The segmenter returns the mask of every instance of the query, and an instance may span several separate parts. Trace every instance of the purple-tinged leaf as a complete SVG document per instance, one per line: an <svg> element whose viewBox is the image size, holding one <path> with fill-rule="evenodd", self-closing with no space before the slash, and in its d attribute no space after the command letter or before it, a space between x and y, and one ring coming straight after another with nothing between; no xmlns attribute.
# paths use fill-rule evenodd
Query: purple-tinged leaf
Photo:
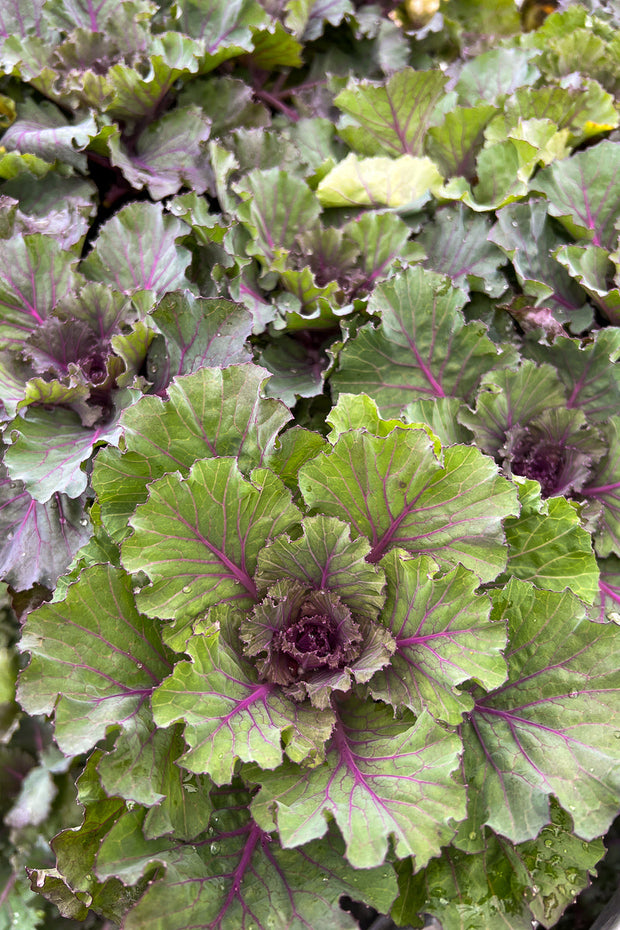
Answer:
<svg viewBox="0 0 620 930"><path fill-rule="evenodd" d="M167 386L173 377L180 374L189 374L203 367L223 368L249 362L249 354L245 343L252 331L252 318L250 313L241 305L228 300L196 298L189 290L165 294L151 315L165 339L160 352L150 354L149 372L157 385Z"/></svg>
<svg viewBox="0 0 620 930"><path fill-rule="evenodd" d="M492 297L499 297L507 288L507 280L499 269L506 261L499 249L488 238L491 225L486 217L461 205L457 207L446 207L436 212L434 222L426 225L416 241L423 246L428 257L424 263L425 267L449 277L455 286L485 293Z"/></svg>
<svg viewBox="0 0 620 930"><path fill-rule="evenodd" d="M120 3L116 0L55 0L55 2L48 2L46 6L46 18L67 32L71 32L77 28L83 29L96 33L102 33L113 27L113 20L119 16L119 7L129 6L134 15L139 15L143 16L151 12L147 0L130 0L130 4L124 0Z"/></svg>
<svg viewBox="0 0 620 930"><path fill-rule="evenodd" d="M591 333L587 341L557 336L552 345L543 345L532 338L524 344L524 354L540 362L546 362L552 365L565 386L568 408L582 410L590 423L604 423L620 409L620 367L617 362L620 357L620 328L608 327Z"/></svg>
<svg viewBox="0 0 620 930"><path fill-rule="evenodd" d="M612 554L620 555L620 417L613 416L608 419L604 432L609 446L609 453L594 470L586 486L580 492L587 502L586 513L595 523L594 544L598 555L603 558Z"/></svg>
<svg viewBox="0 0 620 930"><path fill-rule="evenodd" d="M3 465L0 483L0 535L3 541L0 550L0 576L17 591L26 590L38 583L53 590L57 579L66 569L76 553L87 541L92 531L84 510L86 500L84 496L72 500L63 494L55 494L45 505L35 501L20 482L9 479Z"/></svg>
<svg viewBox="0 0 620 930"><path fill-rule="evenodd" d="M29 98L18 106L17 120L2 135L2 144L6 150L33 154L50 162L58 161L71 165L79 171L85 171L87 164L83 150L98 131L94 118L90 114L77 123L70 123L57 107L48 102L39 105Z"/></svg>
<svg viewBox="0 0 620 930"><path fill-rule="evenodd" d="M548 364L537 365L526 358L517 371L502 371L490 372L483 377L475 413L464 409L459 414L459 421L474 433L477 445L488 454L498 456L506 441L508 432L514 426L525 426L548 409L565 407L566 399L561 382L554 368Z"/></svg>
<svg viewBox="0 0 620 930"><path fill-rule="evenodd" d="M546 195L549 201L549 213L558 218L574 238L588 239L596 246L611 249L617 245L618 234L615 225L620 209L620 191L617 180L620 169L620 145L610 140L604 140L598 144L576 153L569 158L557 161L537 174L531 186Z"/></svg>
<svg viewBox="0 0 620 930"><path fill-rule="evenodd" d="M45 4L45 0L7 0L0 11L0 37L5 38L12 36L24 37L28 35L35 35L39 36L42 34L43 22L42 9Z"/></svg>
<svg viewBox="0 0 620 930"><path fill-rule="evenodd" d="M3 318L0 324L0 344L13 347L24 342L33 330L46 319L58 302L73 290L75 282L73 268L77 262L77 257L71 253L64 251L54 238L38 234L24 236L14 236L10 239L0 240L0 308Z"/></svg>
<svg viewBox="0 0 620 930"><path fill-rule="evenodd" d="M290 407L294 406L299 397L315 397L321 394L324 388L325 373L329 365L326 353L319 348L304 345L303 341L294 339L285 335L273 340L259 356L259 362L272 374L265 387L266 396L278 398Z"/></svg>
<svg viewBox="0 0 620 930"><path fill-rule="evenodd" d="M613 256L603 247L592 245L569 245L560 247L555 254L556 260L565 267L572 278L579 283L608 321L615 325L620 324L620 289L612 283L616 280L618 266L612 261L612 257L617 257L617 253Z"/></svg>
<svg viewBox="0 0 620 930"><path fill-rule="evenodd" d="M237 759L256 762L264 769L275 769L283 760L283 742L287 755L298 763L307 759L313 765L324 756L323 747L333 728L334 715L330 708L318 710L307 702L300 703L287 697L278 685L258 679L255 671L249 663L242 661L231 644L210 625L211 619L227 615L216 610L211 612L207 626L189 638L183 650L190 655L190 661L177 663L172 675L153 694L153 714L157 725L165 727L178 721L183 725L185 741L189 748L177 763L192 772L209 774L218 785L231 782Z"/></svg>
<svg viewBox="0 0 620 930"><path fill-rule="evenodd" d="M497 212L497 223L488 237L501 248L510 259L525 293L535 298L536 305L543 305L552 309L563 317L580 308L585 301L585 294L556 259L551 254L566 241L553 227L547 213L548 205L541 201L507 205Z"/></svg>
<svg viewBox="0 0 620 930"><path fill-rule="evenodd" d="M20 203L15 218L14 234L30 235L40 233L53 237L65 251L72 251L79 256L87 233L96 211L97 188L91 181L73 176L68 178L60 176L55 172L51 172L33 183L33 178L17 177L3 185L3 191Z"/></svg>
<svg viewBox="0 0 620 930"><path fill-rule="evenodd" d="M439 168L445 177L460 175L472 181L476 173L476 158L484 143L484 130L493 115L498 112L497 108L490 104L479 103L476 107L459 107L447 113L441 126L431 126L425 140L425 153L437 162Z"/></svg>
<svg viewBox="0 0 620 930"><path fill-rule="evenodd" d="M31 714L55 712L55 738L62 751L74 755L89 750L112 726L130 730L137 726L136 717L156 686L170 672L170 662L161 644L158 626L140 616L136 610L130 577L109 565L99 565L85 570L80 577L80 584L69 587L65 600L44 605L30 614L25 626L20 648L31 653L31 661L20 677L18 696L23 707Z"/></svg>
<svg viewBox="0 0 620 930"><path fill-rule="evenodd" d="M501 685L506 678L506 664L501 653L506 643L506 629L502 621L489 621L490 601L486 596L474 593L480 584L478 578L460 566L445 575L438 576L436 563L426 557L404 560L392 551L381 563L387 574L387 600L380 619L396 640L396 651L387 667L374 675L368 686L372 695L398 709L404 706L419 715L425 708L436 718L452 724L460 723L462 715L473 708L474 702L468 693L459 691L458 685L472 678L487 689Z"/></svg>
<svg viewBox="0 0 620 930"><path fill-rule="evenodd" d="M127 930L189 930L198 926L207 930L311 930L327 920L330 930L354 930L358 923L338 905L342 895L359 898L361 881L365 900L383 911L388 910L397 890L391 865L361 872L351 868L343 857L343 843L334 829L322 840L308 845L301 850L283 850L275 838L262 830L247 817L248 795L230 792L219 803L207 836L189 845L173 840L146 840L143 831L143 812L136 810L127 814L108 833L97 856L96 873L102 878L116 875L126 882L134 883L156 863L164 865L165 873L149 884L140 899L126 915L123 926Z"/></svg>
<svg viewBox="0 0 620 930"><path fill-rule="evenodd" d="M245 199L237 208L237 214L252 236L254 241L248 246L248 254L256 255L263 260L267 267L280 266L283 254L291 248L300 232L309 229L317 221L321 208L316 196L304 181L282 170L271 168L267 170L256 170L246 175L235 190Z"/></svg>
<svg viewBox="0 0 620 930"><path fill-rule="evenodd" d="M210 121L196 105L171 111L158 120L149 124L137 139L133 150L129 151L123 144L119 132L108 137L111 162L120 169L133 188L138 189L145 187L155 201L176 193L183 185L201 194L212 185L212 171L203 146L210 134Z"/></svg>
<svg viewBox="0 0 620 930"><path fill-rule="evenodd" d="M289 0L286 5L286 13L285 20L287 28L298 38L308 42L317 38L323 34L325 21L335 26L339 24L346 15L351 15L355 13L355 9L350 0Z"/></svg>
<svg viewBox="0 0 620 930"><path fill-rule="evenodd" d="M346 343L339 357L339 368L330 381L337 392L366 393L376 400L383 415L396 416L408 402L429 397L459 396L466 400L471 399L483 374L495 368L502 368L515 363L514 351L506 347L500 349L488 338L486 326L478 321L465 324L461 311L467 296L442 275L415 266L377 287L369 300L368 311L381 316L381 323L376 329L370 324L362 328L357 335Z"/></svg>
<svg viewBox="0 0 620 930"><path fill-rule="evenodd" d="M14 480L22 480L30 494L41 503L45 503L58 491L74 498L85 492L88 479L82 465L92 456L94 448L103 443L117 444L120 436L120 429L118 421L123 404L130 404L135 398L135 391L116 392L116 411L112 416L90 430L85 428L78 414L63 407L30 406L25 415L17 417L10 425L12 444L4 456L10 477Z"/></svg>
<svg viewBox="0 0 620 930"><path fill-rule="evenodd" d="M594 624L585 617L585 605L569 592L554 593L537 589L513 578L495 597L494 615L509 619L508 683L478 699L468 722L463 724L465 775L471 794L479 798L476 829L484 824L516 843L536 837L542 827L550 822L549 795L555 796L572 818L576 835L589 840L604 833L617 813L620 794L620 684L617 671L620 660L620 629L614 624Z"/></svg>
<svg viewBox="0 0 620 930"><path fill-rule="evenodd" d="M617 556L613 555L598 561L600 571L599 584L599 592L588 612L589 618L596 622L612 622L620 625L620 560Z"/></svg>
<svg viewBox="0 0 620 930"><path fill-rule="evenodd" d="M364 684L379 669L387 664L395 647L393 639L382 625L353 615L346 604L331 591L312 588L286 579L269 589L268 594L240 624L239 633L245 654L252 658L261 680L281 686L288 697L301 702L308 696L313 706L322 710L329 708L333 691L347 692L352 690L354 681Z"/></svg>
<svg viewBox="0 0 620 930"><path fill-rule="evenodd" d="M405 154L420 156L424 154L424 138L430 126L440 121L443 114L454 101L454 95L445 94L446 77L438 70L415 71L411 68L406 68L394 74L383 87L369 82L355 80L335 98L334 103L357 122L359 126L349 124L339 127L339 134L351 148L363 155L371 156L384 155L399 156Z"/></svg>
<svg viewBox="0 0 620 930"><path fill-rule="evenodd" d="M385 576L381 568L366 561L371 545L363 538L351 539L349 524L320 515L306 518L302 522L303 534L293 541L283 536L262 549L258 559L258 569L255 579L261 593L276 582L298 582L316 590L333 592L348 606L356 618L376 619L384 603Z"/></svg>
<svg viewBox="0 0 620 930"><path fill-rule="evenodd" d="M227 145L230 140L230 133L237 128L256 128L268 126L270 122L270 115L264 104L257 102L250 86L240 79L229 76L210 77L194 80L184 86L179 96L179 106L194 104L200 107L208 114L212 124L211 138L226 137ZM208 10L200 10L205 20L209 15Z"/></svg>
<svg viewBox="0 0 620 930"><path fill-rule="evenodd" d="M371 436L360 430L343 433L330 453L320 455L300 469L299 484L307 504L322 513L348 522L355 533L371 541L370 562L376 562L391 548L400 547L411 553L426 553L433 556L441 567L451 567L460 562L485 581L492 580L504 566L506 557L501 518L517 511L516 489L500 476L494 463L473 447L455 446L443 450L443 462L438 461L434 443L424 429L396 428L384 438Z"/></svg>
<svg viewBox="0 0 620 930"><path fill-rule="evenodd" d="M139 506L129 521L134 533L123 542L121 561L130 572L144 571L153 582L138 593L139 608L149 615L177 619L187 635L186 624L217 603L249 604L256 599L257 591L253 577L259 552L266 541L292 529L299 522L300 513L291 502L290 494L280 480L268 469L254 469L250 481L243 478L234 458L216 458L195 462L185 479L176 473L166 475L150 484L148 500ZM175 635L183 635L180 626Z"/></svg>
<svg viewBox="0 0 620 930"><path fill-rule="evenodd" d="M102 507L102 518L108 532L118 539L126 534L128 518L147 496L146 484L168 472L180 470L184 475L195 461L212 456L235 456L244 474L256 464L265 464L275 450L276 436L290 419L290 412L278 401L260 396L261 384L268 373L254 364L225 368L200 368L192 374L175 379L168 388L169 400L163 402L159 397L143 396L137 405L126 410L121 417L126 453L108 447L98 454L94 469L93 482Z"/></svg>
<svg viewBox="0 0 620 930"><path fill-rule="evenodd" d="M188 285L185 270L190 260L190 254L187 249L176 244L177 239L187 234L189 227L177 218L164 214L161 205L148 203L131 203L123 208L104 224L90 253L81 265L81 271L90 279L103 282L121 292L132 293L138 290L153 290L159 295L171 290L180 289Z"/></svg>
<svg viewBox="0 0 620 930"><path fill-rule="evenodd" d="M325 762L311 769L286 762L273 772L261 772L254 766L245 766L244 775L262 786L251 807L255 820L265 829L271 829L275 820L282 845L287 848L299 846L326 835L329 817L334 817L346 843L346 858L356 868L370 868L384 862L391 837L397 858L415 854L416 868L423 867L454 834L454 823L465 817L465 790L452 776L458 766L462 747L456 734L441 727L425 712L414 723L411 714L395 721L392 707L375 702L345 699L339 706L338 717Z"/></svg>

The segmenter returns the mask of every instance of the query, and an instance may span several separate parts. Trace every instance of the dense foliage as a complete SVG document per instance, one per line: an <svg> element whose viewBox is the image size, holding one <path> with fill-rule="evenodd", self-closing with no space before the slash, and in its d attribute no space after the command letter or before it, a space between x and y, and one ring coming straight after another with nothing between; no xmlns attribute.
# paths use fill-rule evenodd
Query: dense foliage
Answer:
<svg viewBox="0 0 620 930"><path fill-rule="evenodd" d="M100 0L3 0L0 16L0 376L2 447L0 562L4 601L0 632L0 928L71 927L100 916L127 930L315 930L358 926L342 903L357 899L414 927L430 912L449 930L552 927L594 871L620 803L620 380L620 12L614 2L565 3L553 14L506 0L371 4L352 0Z"/></svg>

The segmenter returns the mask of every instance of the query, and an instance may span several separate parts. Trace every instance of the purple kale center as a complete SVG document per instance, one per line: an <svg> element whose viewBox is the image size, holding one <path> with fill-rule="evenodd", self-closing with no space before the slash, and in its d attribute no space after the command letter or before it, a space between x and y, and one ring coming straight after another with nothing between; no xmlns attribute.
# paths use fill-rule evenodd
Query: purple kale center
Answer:
<svg viewBox="0 0 620 930"><path fill-rule="evenodd" d="M307 670L325 667L333 668L338 667L345 657L345 649L339 638L338 624L328 615L313 615L302 617L284 631L280 631L275 637L274 648L288 656L293 660L295 671L299 674Z"/></svg>
<svg viewBox="0 0 620 930"><path fill-rule="evenodd" d="M540 441L527 449L526 443L521 443L515 452L511 464L512 473L536 480L540 483L542 496L547 497L557 493L564 485L563 477L566 463L565 450L558 445L547 441Z"/></svg>

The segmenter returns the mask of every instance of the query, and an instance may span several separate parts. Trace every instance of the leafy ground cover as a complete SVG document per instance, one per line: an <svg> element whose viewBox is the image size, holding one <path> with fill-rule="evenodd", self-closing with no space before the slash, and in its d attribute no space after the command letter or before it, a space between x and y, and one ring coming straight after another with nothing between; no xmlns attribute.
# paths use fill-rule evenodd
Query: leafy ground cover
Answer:
<svg viewBox="0 0 620 930"><path fill-rule="evenodd" d="M3 462L0 484L0 557L3 613L0 623L0 928L122 927L126 930L312 930L359 927L353 902L415 928L431 913L449 930L552 928L596 872L620 806L620 123L620 10L614 1L517 6L513 1L377 4L347 0L180 0L155 4L142 0L4 0L0 14L0 381Z"/></svg>

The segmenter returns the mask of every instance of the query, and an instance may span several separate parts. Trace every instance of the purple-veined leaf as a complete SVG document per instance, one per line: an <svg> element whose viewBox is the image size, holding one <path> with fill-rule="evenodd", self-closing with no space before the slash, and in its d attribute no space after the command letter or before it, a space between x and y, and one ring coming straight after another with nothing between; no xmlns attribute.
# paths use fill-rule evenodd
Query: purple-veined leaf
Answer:
<svg viewBox="0 0 620 930"><path fill-rule="evenodd" d="M273 21L269 24L251 27L253 48L251 54L251 60L254 67L268 71L277 69L281 67L298 68L302 67L302 45L277 21Z"/></svg>
<svg viewBox="0 0 620 930"><path fill-rule="evenodd" d="M119 820L105 838L97 857L96 872L101 878L115 876L132 883L158 863L164 866L165 873L149 884L139 900L125 917L123 930L189 930L198 926L207 930L313 930L323 921L328 921L330 930L353 930L358 922L338 906L341 896L358 897L361 892L369 903L387 911L396 892L393 870L390 865L361 872L350 867L342 855L343 843L334 829L322 840L307 845L301 850L283 850L274 837L260 829L247 815L248 795L229 791L219 802L206 837L189 844L172 840L145 840L143 833L143 813L137 809Z"/></svg>
<svg viewBox="0 0 620 930"><path fill-rule="evenodd" d="M536 50L522 48L496 48L478 55L466 62L461 70L456 88L461 99L472 106L482 100L495 101L500 96L513 93L518 87L534 84L540 76L540 70L530 61L538 55Z"/></svg>
<svg viewBox="0 0 620 930"><path fill-rule="evenodd" d="M554 257L553 252L566 241L552 226L547 213L548 204L540 201L507 205L497 212L497 222L490 234L490 239L500 247L510 259L525 293L533 297L537 305L544 305L563 317L580 308L585 301L585 294Z"/></svg>
<svg viewBox="0 0 620 930"><path fill-rule="evenodd" d="M339 24L345 15L354 14L355 10L350 0L287 0L285 19L287 28L298 38L308 42L317 38L323 34L325 21L335 26Z"/></svg>
<svg viewBox="0 0 620 930"><path fill-rule="evenodd" d="M103 443L117 444L120 436L119 418L122 407L136 399L136 392L127 390L115 393L116 410L112 418L91 429L85 429L79 415L73 411L60 406L50 408L35 406L29 408L24 416L17 417L10 425L12 445L5 452L5 462L12 480L22 480L29 493L41 503L46 503L54 493L61 492L71 497L79 497L87 487L88 476L81 466L92 456L94 448Z"/></svg>
<svg viewBox="0 0 620 930"><path fill-rule="evenodd" d="M450 847L442 851L442 856L431 861L424 871L414 873L408 861L398 865L400 897L395 903L392 914L399 923L415 921L419 912L431 912L439 919L444 930L487 930L491 927L507 930L531 930L535 919L545 926L554 925L579 890L588 884L588 876L605 850L600 839L588 844L573 835L569 815L553 802L551 824L543 828L538 837L515 846L487 829L479 833L480 847L472 855Z"/></svg>
<svg viewBox="0 0 620 930"><path fill-rule="evenodd" d="M325 762L311 769L286 762L273 772L261 772L254 766L246 766L243 773L262 787L251 808L256 821L266 830L275 822L283 847L297 847L326 834L329 815L334 818L345 840L347 860L356 868L371 868L385 861L389 838L393 838L395 855L399 858L414 854L417 868L424 866L454 834L454 823L465 817L465 792L463 786L451 776L458 767L461 744L456 734L441 727L425 712L414 723L411 714L395 720L392 708L385 704L346 699L339 704L336 723Z"/></svg>
<svg viewBox="0 0 620 930"><path fill-rule="evenodd" d="M113 28L113 20L119 16L119 7L129 6L134 16L150 13L148 3L143 0L132 0L128 3L124 0L120 3L116 0L53 0L46 4L46 18L66 31L70 32L76 29L83 29L96 33L102 33L109 29Z"/></svg>
<svg viewBox="0 0 620 930"><path fill-rule="evenodd" d="M135 143L135 150L130 152L123 146L119 133L110 135L107 140L112 164L119 167L133 188L140 189L145 187L155 201L174 194L184 185L201 194L211 185L212 171L202 145L210 136L210 121L196 105L168 112L157 121L150 123Z"/></svg>
<svg viewBox="0 0 620 930"><path fill-rule="evenodd" d="M486 596L474 593L480 584L478 578L461 566L444 575L437 576L437 564L427 557L404 560L392 551L382 562L387 574L387 600L380 619L396 640L396 651L386 668L376 673L370 681L369 688L373 696L390 704L396 709L405 706L419 715L425 708L436 718L458 725L463 714L473 708L474 702L468 693L459 691L458 685L472 678L487 689L501 685L506 677L506 664L501 653L506 643L506 629L502 621L489 621L490 601Z"/></svg>
<svg viewBox="0 0 620 930"><path fill-rule="evenodd" d="M562 384L554 368L548 364L537 365L526 358L516 371L503 370L490 372L483 377L475 413L464 409L459 414L459 421L474 433L478 446L490 455L498 456L506 441L508 432L514 425L525 426L546 410L565 407L566 399Z"/></svg>
<svg viewBox="0 0 620 930"><path fill-rule="evenodd" d="M322 349L304 345L303 341L285 336L273 340L259 356L259 362L272 374L264 389L267 396L277 397L290 407L294 406L299 397L314 397L322 393L324 386L325 373L329 365L326 353Z"/></svg>
<svg viewBox="0 0 620 930"><path fill-rule="evenodd" d="M552 365L565 386L567 399L566 406L570 409L582 410L590 423L605 422L620 408L620 367L617 362L620 357L620 328L608 327L591 333L588 342L557 336L552 345L543 346L535 339L528 340L524 346L524 353L540 363L545 362Z"/></svg>
<svg viewBox="0 0 620 930"><path fill-rule="evenodd" d="M200 70L211 70L227 59L252 50L250 26L266 20L265 12L257 8L253 0L236 0L232 3L218 2L210 3L207 8L187 0L181 0L177 8L177 28L188 35L201 41L207 52L207 58Z"/></svg>
<svg viewBox="0 0 620 930"><path fill-rule="evenodd" d="M620 555L620 419L617 415L608 419L604 432L608 443L609 453L594 470L586 486L580 492L587 501L586 511L596 522L596 529L594 535L594 544L598 555L603 558L612 554Z"/></svg>
<svg viewBox="0 0 620 930"><path fill-rule="evenodd" d="M71 292L75 283L73 268L77 262L77 256L63 250L53 237L39 234L25 236L14 236L10 239L0 240L0 306L3 318L0 324L0 340L3 345L15 346L24 342L33 330L46 319L57 303Z"/></svg>
<svg viewBox="0 0 620 930"><path fill-rule="evenodd" d="M109 565L97 565L82 572L79 584L70 586L63 601L46 604L29 615L19 648L31 653L31 661L20 677L18 695L23 707L31 714L55 712L55 738L62 751L74 755L88 750L112 727L119 726L129 731L136 726L136 716L150 696L153 689L170 672L170 663L165 650L161 645L159 627L137 613L131 580L125 573Z"/></svg>
<svg viewBox="0 0 620 930"><path fill-rule="evenodd" d="M369 323L346 343L339 357L339 368L330 381L337 392L366 393L375 399L383 415L398 415L407 402L428 397L458 396L466 400L471 398L484 372L514 364L515 352L507 347L499 348L489 339L485 325L478 321L465 324L461 311L467 295L442 275L415 266L375 288L369 301L368 312L380 315L382 323L376 328Z"/></svg>
<svg viewBox="0 0 620 930"><path fill-rule="evenodd" d="M6 38L12 36L42 35L43 25L42 9L46 0L6 0L0 12L0 37Z"/></svg>
<svg viewBox="0 0 620 930"><path fill-rule="evenodd" d="M620 796L620 689L617 670L620 659L620 629L614 624L594 624L585 617L585 605L569 592L556 593L540 590L514 578L494 599L494 615L509 619L508 683L479 698L468 722L463 724L465 777L477 806L473 830L486 824L515 843L534 838L549 819L549 795L554 795L572 818L576 835L589 840L604 833L617 813Z"/></svg>
<svg viewBox="0 0 620 930"><path fill-rule="evenodd" d="M3 185L5 196L14 198L19 205L15 215L14 236L17 232L26 235L40 233L53 237L64 251L72 251L79 256L91 222L96 211L95 201L97 194L96 187L91 181L73 176L65 178L52 171L33 183L33 177L17 177Z"/></svg>
<svg viewBox="0 0 620 930"><path fill-rule="evenodd" d="M517 125L519 121L534 119L550 119L559 129L570 128L573 145L578 141L583 141L591 135L596 135L604 129L613 129L618 123L618 116L612 95L607 93L600 84L582 76L579 88L562 87L556 84L542 87L522 87L517 89L513 97L507 100L502 114L507 128Z"/></svg>
<svg viewBox="0 0 620 930"><path fill-rule="evenodd" d="M309 229L317 221L321 208L316 196L302 179L277 168L270 168L266 170L255 170L246 175L235 190L245 199L237 208L237 214L255 241L248 246L248 254L257 255L269 267L275 266L279 267L283 254L291 248L300 232Z"/></svg>
<svg viewBox="0 0 620 930"><path fill-rule="evenodd" d="M252 330L252 315L241 305L225 299L207 299L195 297L189 290L164 294L151 316L166 339L157 359L150 353L149 373L156 384L167 386L172 377L181 374L189 374L203 367L225 368L231 365L247 363L250 356L245 344Z"/></svg>
<svg viewBox="0 0 620 930"><path fill-rule="evenodd" d="M470 182L474 178L476 171L476 158L484 142L484 129L494 114L498 112L497 108L490 104L480 103L473 107L459 107L446 113L443 123L438 126L431 126L425 139L425 153L435 160L443 175L447 177L458 175L466 177Z"/></svg>
<svg viewBox="0 0 620 930"><path fill-rule="evenodd" d="M265 546L260 552L255 580L260 591L279 581L297 581L314 589L333 592L349 607L355 617L364 617L370 620L376 619L384 603L385 575L380 567L369 563L366 559L370 551L370 544L364 539L350 539L350 525L332 518L319 515L305 518L302 523L303 534L295 540L282 537Z"/></svg>
<svg viewBox="0 0 620 930"><path fill-rule="evenodd" d="M71 165L79 171L85 171L87 163L83 150L98 131L94 118L90 114L77 123L70 123L57 107L48 102L39 105L29 98L18 106L17 118L2 136L2 144L7 151L17 151L21 153L31 153L50 162L59 161Z"/></svg>
<svg viewBox="0 0 620 930"><path fill-rule="evenodd" d="M131 293L140 290L151 290L160 295L167 291L182 288L189 285L184 273L190 259L189 250L176 244L176 240L186 234L189 229L181 220L163 213L162 205L147 203L131 203L120 210L102 227L90 253L81 265L81 271L89 278L111 286L122 292Z"/></svg>
<svg viewBox="0 0 620 930"><path fill-rule="evenodd" d="M323 746L333 729L334 715L330 708L318 710L307 702L298 702L287 697L278 685L258 680L256 672L249 663L242 661L231 644L208 624L221 614L224 621L227 612L210 612L207 628L190 637L183 649L190 655L190 661L177 663L173 673L154 693L152 701L154 718L158 726L167 726L177 721L183 723L185 741L189 748L178 761L181 766L196 773L208 773L217 784L228 784L232 779L236 760L255 761L264 769L274 769L282 762L284 741L287 755L299 763L309 757L312 765L323 757Z"/></svg>
<svg viewBox="0 0 620 930"><path fill-rule="evenodd" d="M255 100L251 87L243 81L231 76L211 76L195 80L185 86L179 95L179 106L194 104L202 108L212 122L211 138L227 137L227 143L230 138L228 134L236 128L256 128L268 126L271 120L268 111L264 105ZM203 19L208 19L209 11L202 10Z"/></svg>
<svg viewBox="0 0 620 930"><path fill-rule="evenodd" d="M92 530L84 509L86 502L85 495L72 500L63 494L55 494L47 503L42 504L33 499L21 482L10 480L3 465L0 483L0 531L3 542L0 551L0 576L17 591L26 590L38 583L52 589L59 575L64 572L78 550L87 542Z"/></svg>
<svg viewBox="0 0 620 930"><path fill-rule="evenodd" d="M445 94L446 77L439 70L417 71L411 68L405 68L392 76L384 86L373 85L369 82L354 81L335 98L334 103L360 125L349 124L339 127L339 134L351 148L363 155L373 156L386 154L396 156L407 154L420 157L423 153L425 135L431 125L440 121L443 114L454 102L454 94Z"/></svg>
<svg viewBox="0 0 620 930"><path fill-rule="evenodd" d="M290 494L277 476L266 469L254 469L249 481L243 478L234 458L215 458L195 462L185 479L178 472L166 475L150 484L148 501L140 505L129 521L134 533L122 543L122 562L129 571L144 571L153 582L138 593L139 608L149 615L175 619L182 622L174 634L177 638L187 633L186 624L217 603L249 604L256 598L257 591L253 576L259 552L266 541L292 529L300 519L299 510L291 503Z"/></svg>
<svg viewBox="0 0 620 930"><path fill-rule="evenodd" d="M424 263L426 267L449 277L455 286L483 292L498 298L507 288L507 282L499 267L507 263L497 246L488 240L490 221L461 204L456 207L447 207L436 212L434 223L425 226L416 241L424 247L427 257Z"/></svg>
<svg viewBox="0 0 620 930"><path fill-rule="evenodd" d="M569 158L557 161L537 174L532 186L546 195L549 201L549 213L560 220L574 238L588 239L596 246L611 249L616 246L618 235L615 225L620 207L620 193L616 182L620 168L620 145L610 140L604 140L598 144L574 154Z"/></svg>
<svg viewBox="0 0 620 930"><path fill-rule="evenodd" d="M395 428L387 437L370 436L360 429L345 433L338 439L331 452L320 455L299 470L299 484L307 504L322 513L348 522L358 535L368 538L371 543L370 561L376 562L391 548L400 547L411 553L426 553L433 556L441 567L451 567L459 562L476 573L481 580L492 580L504 566L506 557L501 523L503 517L516 512L516 489L500 476L494 463L473 447L455 446L443 450L443 461L438 461L434 443L423 429Z"/></svg>
<svg viewBox="0 0 620 930"><path fill-rule="evenodd" d="M200 368L193 374L177 378L169 385L167 402L152 396L144 396L136 406L126 409L121 419L126 453L107 447L98 454L94 467L93 484L98 494L102 509L102 518L108 532L118 538L126 534L128 517L147 496L146 484L168 472L180 470L184 475L195 461L212 456L235 456L244 474L256 464L265 464L274 450L277 435L290 418L290 413L279 401L260 396L260 387L268 373L254 364L225 368Z"/></svg>

